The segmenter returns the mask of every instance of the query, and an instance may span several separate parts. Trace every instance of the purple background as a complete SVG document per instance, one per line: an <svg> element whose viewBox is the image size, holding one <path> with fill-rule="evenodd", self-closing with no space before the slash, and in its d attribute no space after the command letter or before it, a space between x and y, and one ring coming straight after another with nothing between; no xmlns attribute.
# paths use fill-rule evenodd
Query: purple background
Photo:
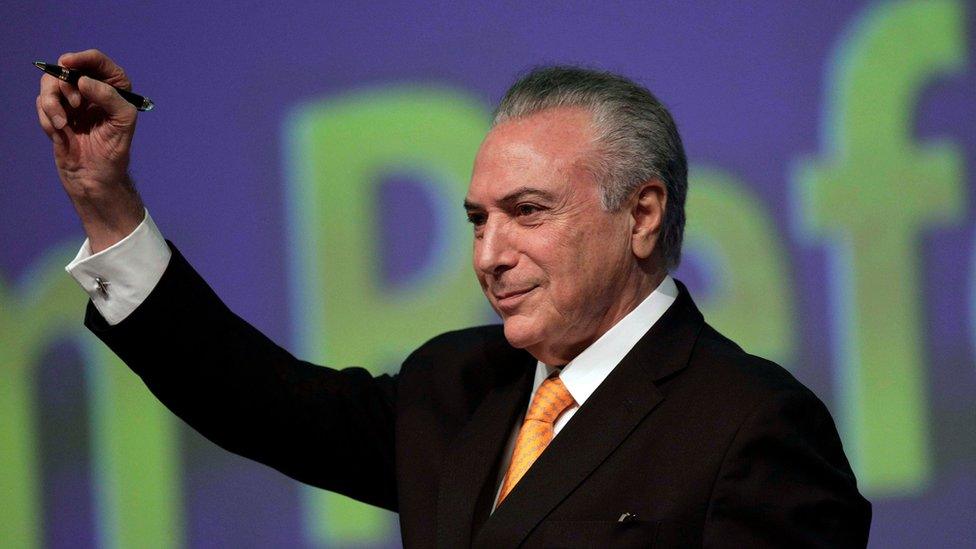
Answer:
<svg viewBox="0 0 976 549"><path fill-rule="evenodd" d="M788 248L797 299L799 358L792 370L828 403L832 400L829 369L820 366L832 363L824 249L796 242L788 215L788 173L798 159L820 153L826 66L845 29L864 7L861 2L691 3L472 5L347 2L298 6L269 3L124 4L90 2L3 6L0 18L0 96L3 112L0 224L0 276L15 283L52 244L84 239L53 168L49 143L38 128L33 105L39 74L29 63L35 59L54 61L61 52L96 47L111 54L129 73L137 88L156 100L158 111L140 117L132 168L153 218L232 308L285 347L293 343L287 300L286 213L281 135L286 113L299 103L365 87L419 82L457 87L492 105L521 70L544 62L576 62L618 71L647 84L676 117L692 164L718 166L743 181L761 198ZM936 475L934 487L922 497L874 500L873 546L972 546L976 494L976 376L969 298L974 281L973 176L968 174L966 222L925 234L922 250L925 331ZM191 546L303 546L298 485L272 471L221 450L184 428L182 450L187 514L186 541ZM83 544L94 537L84 391L79 359L68 350L51 350L62 358L38 376L41 404L59 412L45 416L41 431L46 543L54 546ZM963 151L967 175L976 156L976 83L973 70L974 5L967 4L967 65L962 75L932 83L916 107L916 139L938 138L952 141ZM416 264L405 256L390 259L389 278L407 275ZM684 277L707 292L691 261ZM406 185L391 175L390 185Z"/></svg>

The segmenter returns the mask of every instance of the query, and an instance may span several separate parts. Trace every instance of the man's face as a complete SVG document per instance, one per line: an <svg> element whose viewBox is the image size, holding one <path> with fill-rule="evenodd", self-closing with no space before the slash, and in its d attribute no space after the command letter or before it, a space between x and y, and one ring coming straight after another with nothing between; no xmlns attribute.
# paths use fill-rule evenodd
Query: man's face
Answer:
<svg viewBox="0 0 976 549"><path fill-rule="evenodd" d="M503 319L506 338L515 347L528 349L537 359L552 365L568 362L628 312L637 303L629 302L626 290L640 270L631 249L632 218L627 207L617 212L606 212L601 205L599 185L582 163L592 157L593 135L589 111L564 106L500 124L488 134L477 155L465 207L474 228L473 264L482 289L494 309Z"/></svg>

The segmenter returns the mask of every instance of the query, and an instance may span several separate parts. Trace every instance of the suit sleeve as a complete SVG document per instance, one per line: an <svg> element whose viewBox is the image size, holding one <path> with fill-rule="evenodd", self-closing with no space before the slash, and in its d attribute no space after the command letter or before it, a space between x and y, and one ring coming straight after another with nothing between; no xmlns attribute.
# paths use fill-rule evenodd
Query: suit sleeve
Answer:
<svg viewBox="0 0 976 549"><path fill-rule="evenodd" d="M112 349L145 383L154 395L184 421L219 446L272 467L300 481L396 511L396 488L394 468L394 437L396 377L386 376L372 377L364 368L330 369L298 360L229 310L171 243L173 254L163 276L144 302L120 323L110 326L89 301L85 322L87 327Z"/></svg>
<svg viewBox="0 0 976 549"><path fill-rule="evenodd" d="M797 390L779 394L757 407L739 429L725 457L713 490L705 525L704 543L707 547L866 547L871 517L871 505L857 490L856 481L845 456L834 423L822 402L808 390Z"/></svg>

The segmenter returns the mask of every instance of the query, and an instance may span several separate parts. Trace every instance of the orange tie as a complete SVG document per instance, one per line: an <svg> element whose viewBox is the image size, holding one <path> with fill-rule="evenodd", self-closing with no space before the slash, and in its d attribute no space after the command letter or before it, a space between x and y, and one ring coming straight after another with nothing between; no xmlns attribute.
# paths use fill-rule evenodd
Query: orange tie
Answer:
<svg viewBox="0 0 976 549"><path fill-rule="evenodd" d="M554 432L553 423L564 411L575 404L575 400L559 378L557 373L547 378L536 391L516 440L514 451L499 494L498 504L500 504L541 454L553 438Z"/></svg>

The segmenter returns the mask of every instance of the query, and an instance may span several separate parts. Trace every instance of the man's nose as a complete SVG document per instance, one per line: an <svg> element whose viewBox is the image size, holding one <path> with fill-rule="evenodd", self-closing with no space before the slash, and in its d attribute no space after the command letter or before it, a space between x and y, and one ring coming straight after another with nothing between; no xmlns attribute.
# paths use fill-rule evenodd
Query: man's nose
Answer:
<svg viewBox="0 0 976 549"><path fill-rule="evenodd" d="M475 268L486 275L492 275L496 276L513 267L517 263L518 255L514 245L513 239L507 226L499 220L488 220L482 230L481 238L475 239L474 260Z"/></svg>

